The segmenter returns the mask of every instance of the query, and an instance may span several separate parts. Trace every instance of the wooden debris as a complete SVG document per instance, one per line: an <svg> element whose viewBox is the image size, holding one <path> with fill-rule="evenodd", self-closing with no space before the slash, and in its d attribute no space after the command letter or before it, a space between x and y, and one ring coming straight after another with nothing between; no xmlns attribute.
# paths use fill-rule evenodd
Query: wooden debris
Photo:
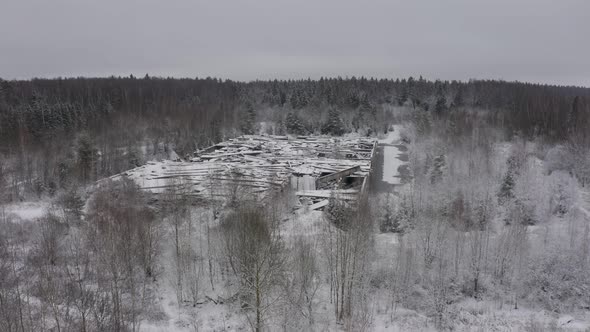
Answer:
<svg viewBox="0 0 590 332"><path fill-rule="evenodd" d="M308 197L325 198L329 198L334 194L337 199L352 200L356 200L359 192L358 190L351 189L345 190L321 190L299 191L295 194L300 197Z"/></svg>
<svg viewBox="0 0 590 332"><path fill-rule="evenodd" d="M360 171L360 166L353 166L355 167L348 168L344 170L333 173L325 176L319 177L316 181L316 188L321 188L325 185L329 183L331 181L339 180L346 176L351 175L358 171Z"/></svg>
<svg viewBox="0 0 590 332"><path fill-rule="evenodd" d="M329 204L329 200L326 199L314 204L313 204L308 207L312 210L316 210L324 207L328 205Z"/></svg>
<svg viewBox="0 0 590 332"><path fill-rule="evenodd" d="M339 199L356 200L359 192L366 190L366 178L371 172L371 161L376 145L376 140L364 138L339 138L324 136L303 136L297 137L245 135L207 147L196 152L190 162L152 161L145 165L125 172L130 178L135 180L143 189L158 193L165 193L176 187L188 195L205 199L224 199L232 187L247 191L248 199L259 200L272 196L273 190L284 188L290 184L292 190L300 190L296 194L315 209L321 209L333 192ZM345 183L355 189L341 189ZM323 188L327 190L314 190Z"/></svg>
<svg viewBox="0 0 590 332"><path fill-rule="evenodd" d="M221 154L201 155L200 158L205 159L215 159L232 156L249 155L257 155L262 153L262 151L242 151L244 152L229 153Z"/></svg>

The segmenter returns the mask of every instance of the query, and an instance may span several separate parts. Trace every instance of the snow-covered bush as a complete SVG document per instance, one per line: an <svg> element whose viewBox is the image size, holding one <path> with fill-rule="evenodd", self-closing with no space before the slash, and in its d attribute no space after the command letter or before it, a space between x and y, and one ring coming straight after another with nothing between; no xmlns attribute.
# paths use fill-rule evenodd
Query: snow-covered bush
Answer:
<svg viewBox="0 0 590 332"><path fill-rule="evenodd" d="M346 230L350 226L352 210L345 202L339 199L333 194L329 197L329 202L324 211L324 214L330 222L331 222L337 227L341 229Z"/></svg>
<svg viewBox="0 0 590 332"><path fill-rule="evenodd" d="M379 226L382 233L402 233L406 228L410 227L413 214L410 202L408 197L404 196L396 204L390 196L386 201L383 210L384 212ZM397 208L394 206L397 205Z"/></svg>
<svg viewBox="0 0 590 332"><path fill-rule="evenodd" d="M542 162L538 159L530 156L522 166L514 188L514 195L515 199L511 204L510 208L519 213L520 220L526 224L532 225L538 222L546 221L551 214L550 205L551 188L546 178L543 173L542 166Z"/></svg>
<svg viewBox="0 0 590 332"><path fill-rule="evenodd" d="M528 277L524 285L526 289L524 293L527 300L534 304L539 304L544 308L551 311L560 312L590 308L590 275L579 253L572 251L558 251L554 253L548 253L537 260L530 263Z"/></svg>
<svg viewBox="0 0 590 332"><path fill-rule="evenodd" d="M556 215L561 217L568 213L577 200L577 183L569 174L562 171L558 171L551 173L549 179L551 191L550 202L550 207L552 214Z"/></svg>
<svg viewBox="0 0 590 332"><path fill-rule="evenodd" d="M416 130L414 125L410 123L405 125L399 129L399 133L401 141L407 144L414 141L416 136Z"/></svg>
<svg viewBox="0 0 590 332"><path fill-rule="evenodd" d="M83 214L83 210L85 202L77 191L73 189L70 189L60 194L56 201L57 206L61 209L65 218L67 222L78 222Z"/></svg>
<svg viewBox="0 0 590 332"><path fill-rule="evenodd" d="M572 162L573 160L571 155L569 151L564 147L560 145L556 145L548 150L544 162L544 168L546 173L550 174L554 171L563 171L570 172L573 166Z"/></svg>

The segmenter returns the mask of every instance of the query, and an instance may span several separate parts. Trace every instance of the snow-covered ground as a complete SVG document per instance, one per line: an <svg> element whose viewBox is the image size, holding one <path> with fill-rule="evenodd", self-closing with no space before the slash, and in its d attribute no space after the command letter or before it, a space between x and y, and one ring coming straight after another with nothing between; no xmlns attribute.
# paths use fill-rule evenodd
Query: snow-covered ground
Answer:
<svg viewBox="0 0 590 332"><path fill-rule="evenodd" d="M383 150L384 156L383 181L392 184L397 185L401 183L401 178L399 175L399 167L406 163L399 159L400 152L397 146L384 146Z"/></svg>
<svg viewBox="0 0 590 332"><path fill-rule="evenodd" d="M249 331L249 325L236 303L218 303L210 299L229 298L232 294L227 280L216 277L214 284L215 291L209 288L208 280L203 277L199 303L178 303L172 279L174 268L171 238L167 236L161 242L163 275L154 285L157 289L157 304L152 317L148 315L141 323L140 330L149 332L162 331ZM568 312L556 313L523 304L517 309L503 302L497 302L489 297L482 300L465 297L450 306L449 315L453 315L454 331L544 331L549 330L572 331L588 331L590 327L590 314L586 312ZM543 247L546 242L557 243L561 246L568 246L582 238L571 230L582 229L578 223L590 223L590 191L576 187L579 193L568 215L562 218L554 217L538 225L528 227L527 232L531 252L559 250L558 246ZM421 309L412 310L400 307L393 309L389 308L392 299L391 290L380 288L370 289L372 301L370 331L436 331L433 318ZM281 224L281 234L288 248L292 248L298 238L305 238L311 243L317 244L317 256L322 258L322 237L326 227L330 227L322 212L303 208L289 214ZM535 202L545 201L554 180L559 180L557 172L552 175L546 174L542 159L529 154L526 177L526 187L531 193L526 197ZM396 185L400 184L399 167L405 164L399 157L403 152L395 144L400 143L400 125L378 142L383 145L384 163L383 181ZM374 242L376 256L372 258L374 270L390 268L395 263L394 257L404 239L398 234L390 233L377 233ZM1 207L0 212L13 221L34 221L53 209L48 201L12 203ZM334 322L327 284L320 288L315 305L316 325L309 330L331 331L344 329ZM167 168L175 168L174 162L149 163L141 168L145 174L159 174ZM496 145L494 157L503 168L512 148L510 143ZM203 225L198 224L191 235L195 246L204 242ZM165 186L168 182L161 180L157 185ZM204 257L206 250L198 257Z"/></svg>
<svg viewBox="0 0 590 332"><path fill-rule="evenodd" d="M10 218L10 216L15 216L22 220L32 221L41 217L47 213L50 207L50 203L43 201L37 202L28 202L12 203L1 207L3 210L5 215Z"/></svg>
<svg viewBox="0 0 590 332"><path fill-rule="evenodd" d="M391 184L398 185L401 183L401 179L399 169L399 167L406 163L400 159L401 152L398 146L393 145L400 143L401 138L400 135L401 125L394 125L394 130L389 132L385 138L379 139L379 144L383 145L384 162L383 171L383 181Z"/></svg>
<svg viewBox="0 0 590 332"><path fill-rule="evenodd" d="M380 144L394 144L399 141L400 141L401 137L400 135L400 131L402 127L401 125L394 125L392 131L389 131L385 137L379 139L378 142Z"/></svg>

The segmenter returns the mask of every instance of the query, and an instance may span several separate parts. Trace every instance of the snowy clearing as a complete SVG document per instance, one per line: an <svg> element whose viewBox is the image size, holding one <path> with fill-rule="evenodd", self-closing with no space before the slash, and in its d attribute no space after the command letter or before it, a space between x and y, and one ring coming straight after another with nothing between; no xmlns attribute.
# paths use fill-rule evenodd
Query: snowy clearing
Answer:
<svg viewBox="0 0 590 332"><path fill-rule="evenodd" d="M31 221L39 218L46 214L49 210L50 204L47 202L23 202L10 204L4 206L4 212L7 216L14 215L23 220Z"/></svg>

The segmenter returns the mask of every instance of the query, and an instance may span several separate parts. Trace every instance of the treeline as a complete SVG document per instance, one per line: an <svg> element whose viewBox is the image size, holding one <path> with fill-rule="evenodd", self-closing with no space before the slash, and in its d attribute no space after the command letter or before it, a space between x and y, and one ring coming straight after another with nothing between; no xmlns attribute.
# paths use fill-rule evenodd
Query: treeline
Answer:
<svg viewBox="0 0 590 332"><path fill-rule="evenodd" d="M101 78L35 79L28 81L0 81L0 153L7 162L0 163L0 174L18 173L0 180L39 191L50 191L70 181L90 181L121 172L153 158L170 157L172 150L182 157L189 156L197 149L242 133L299 134L323 134L340 135L352 131L367 135L386 131L391 123L396 109L404 109L415 118L419 128L431 126L434 118L448 118L457 129L464 130L473 116L482 117L492 124L505 129L508 135L540 136L552 140L565 140L575 136L585 142L588 138L585 130L590 124L590 89L495 81L429 81L422 78L396 79L337 78L309 80L237 82L212 78L188 79L146 77Z"/></svg>
<svg viewBox="0 0 590 332"><path fill-rule="evenodd" d="M218 123L229 122L238 103L239 85L232 82L222 82L215 79L192 80L184 79L153 79L147 77L143 79L127 78L102 78L88 79L84 78L47 80L37 79L30 81L2 81L0 92L0 137L7 146L12 143L25 144L36 144L48 138L67 137L80 131L85 130L97 135L115 132L122 136L145 132L151 136L163 136L174 141L174 136L184 136L183 130L199 130L200 136L192 136L197 140L209 140Z"/></svg>
<svg viewBox="0 0 590 332"><path fill-rule="evenodd" d="M193 79L152 78L146 75L142 80L134 77L112 78L36 79L29 81L0 81L0 137L4 143L29 143L57 135L70 134L82 130L102 131L105 126L113 126L117 121L132 120L129 130L138 130L134 127L148 127L153 135L165 135L161 132L181 131L187 127L205 132L201 136L216 137L220 128L241 128L238 124L245 116L238 114L252 108L258 110L268 107L286 109L296 113L300 110L311 109L326 115L329 108L334 108L342 112L356 110L358 118L374 116L377 108L384 105L407 106L441 115L454 109L465 107L478 108L496 112L496 119L504 122L506 127L528 134L547 135L556 139L562 139L588 121L590 88L569 87L498 81L428 81L421 78L396 79L336 78L315 80L261 81L246 83L211 78ZM208 139L192 137L198 143L206 144ZM194 134L176 133L181 136ZM288 112L283 113L284 121Z"/></svg>

